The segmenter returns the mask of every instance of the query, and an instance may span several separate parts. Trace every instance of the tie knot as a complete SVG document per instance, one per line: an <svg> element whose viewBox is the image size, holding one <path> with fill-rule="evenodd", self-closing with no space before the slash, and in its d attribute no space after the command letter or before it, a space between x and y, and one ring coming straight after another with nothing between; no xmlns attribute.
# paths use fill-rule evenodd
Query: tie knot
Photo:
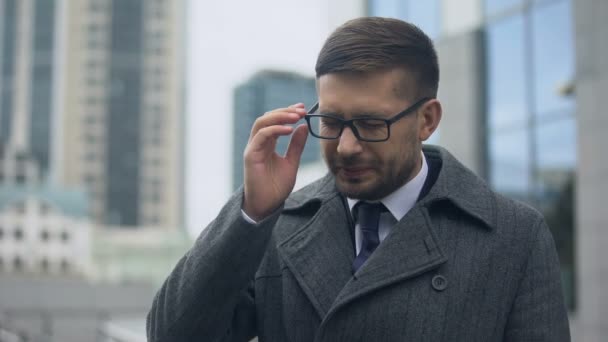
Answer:
<svg viewBox="0 0 608 342"><path fill-rule="evenodd" d="M388 212L387 208L380 202L368 202L360 201L354 206L353 210L354 216L356 220L359 224L362 229L369 229L378 230L378 223L380 216L381 212Z"/></svg>

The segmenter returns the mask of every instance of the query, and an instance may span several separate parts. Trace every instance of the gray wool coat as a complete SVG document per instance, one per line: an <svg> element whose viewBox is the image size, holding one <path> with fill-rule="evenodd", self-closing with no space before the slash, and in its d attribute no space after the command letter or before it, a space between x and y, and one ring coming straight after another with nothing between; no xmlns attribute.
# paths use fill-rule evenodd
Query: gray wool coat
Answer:
<svg viewBox="0 0 608 342"><path fill-rule="evenodd" d="M467 341L569 341L569 326L560 283L559 264L552 236L541 215L529 207L496 194L487 185L442 148L425 145L424 152L430 167L429 177L434 181L426 194L393 229L363 266L353 276L351 266L355 256L352 219L343 198L335 189L333 177L329 175L292 194L275 214L256 225L247 223L241 215L242 191L238 191L199 237L190 251L180 260L155 297L147 321L148 341L248 341L256 335L260 341Z"/></svg>

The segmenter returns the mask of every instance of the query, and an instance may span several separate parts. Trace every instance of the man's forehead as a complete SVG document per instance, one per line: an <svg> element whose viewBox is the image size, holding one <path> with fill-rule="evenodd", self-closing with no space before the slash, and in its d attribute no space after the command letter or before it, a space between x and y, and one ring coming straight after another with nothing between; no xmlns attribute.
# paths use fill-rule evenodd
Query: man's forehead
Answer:
<svg viewBox="0 0 608 342"><path fill-rule="evenodd" d="M320 76L316 80L316 85L319 97L324 91L333 92L342 90L347 91L355 91L366 92L381 91L385 93L390 91L400 97L404 97L404 93L416 94L416 78L413 73L403 68L399 67L385 70L381 70L370 72L349 72L331 73Z"/></svg>
<svg viewBox="0 0 608 342"><path fill-rule="evenodd" d="M379 72L369 73L334 73L323 75L317 79L317 87L320 110L326 112L348 112L350 107L360 110L375 109L377 113L383 106L389 112L395 103L400 103L407 102L408 98L407 94L413 93L413 82L409 82L410 75L403 70L393 69Z"/></svg>

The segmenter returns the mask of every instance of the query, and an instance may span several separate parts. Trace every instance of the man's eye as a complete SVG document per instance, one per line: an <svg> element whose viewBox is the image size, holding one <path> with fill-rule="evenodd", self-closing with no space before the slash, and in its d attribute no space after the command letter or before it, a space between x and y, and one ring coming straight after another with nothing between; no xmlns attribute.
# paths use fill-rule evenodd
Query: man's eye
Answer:
<svg viewBox="0 0 608 342"><path fill-rule="evenodd" d="M324 126L331 127L335 127L340 125L339 121L334 119L325 119L321 121Z"/></svg>
<svg viewBox="0 0 608 342"><path fill-rule="evenodd" d="M357 121L357 125L362 128L374 129L379 128L383 128L385 125L386 124L382 121L378 120L359 120L361 121Z"/></svg>

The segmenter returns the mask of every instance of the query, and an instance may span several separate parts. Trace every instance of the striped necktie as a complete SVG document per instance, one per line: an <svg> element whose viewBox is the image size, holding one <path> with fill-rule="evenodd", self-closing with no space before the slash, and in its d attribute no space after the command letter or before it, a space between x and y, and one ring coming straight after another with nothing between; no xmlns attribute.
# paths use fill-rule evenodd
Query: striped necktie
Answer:
<svg viewBox="0 0 608 342"><path fill-rule="evenodd" d="M353 274L361 267L378 246L380 242L378 230L380 216L381 212L387 211L386 207L380 202L371 203L367 202L358 202L355 206L353 210L361 231L362 241L361 248L353 263L352 268Z"/></svg>

